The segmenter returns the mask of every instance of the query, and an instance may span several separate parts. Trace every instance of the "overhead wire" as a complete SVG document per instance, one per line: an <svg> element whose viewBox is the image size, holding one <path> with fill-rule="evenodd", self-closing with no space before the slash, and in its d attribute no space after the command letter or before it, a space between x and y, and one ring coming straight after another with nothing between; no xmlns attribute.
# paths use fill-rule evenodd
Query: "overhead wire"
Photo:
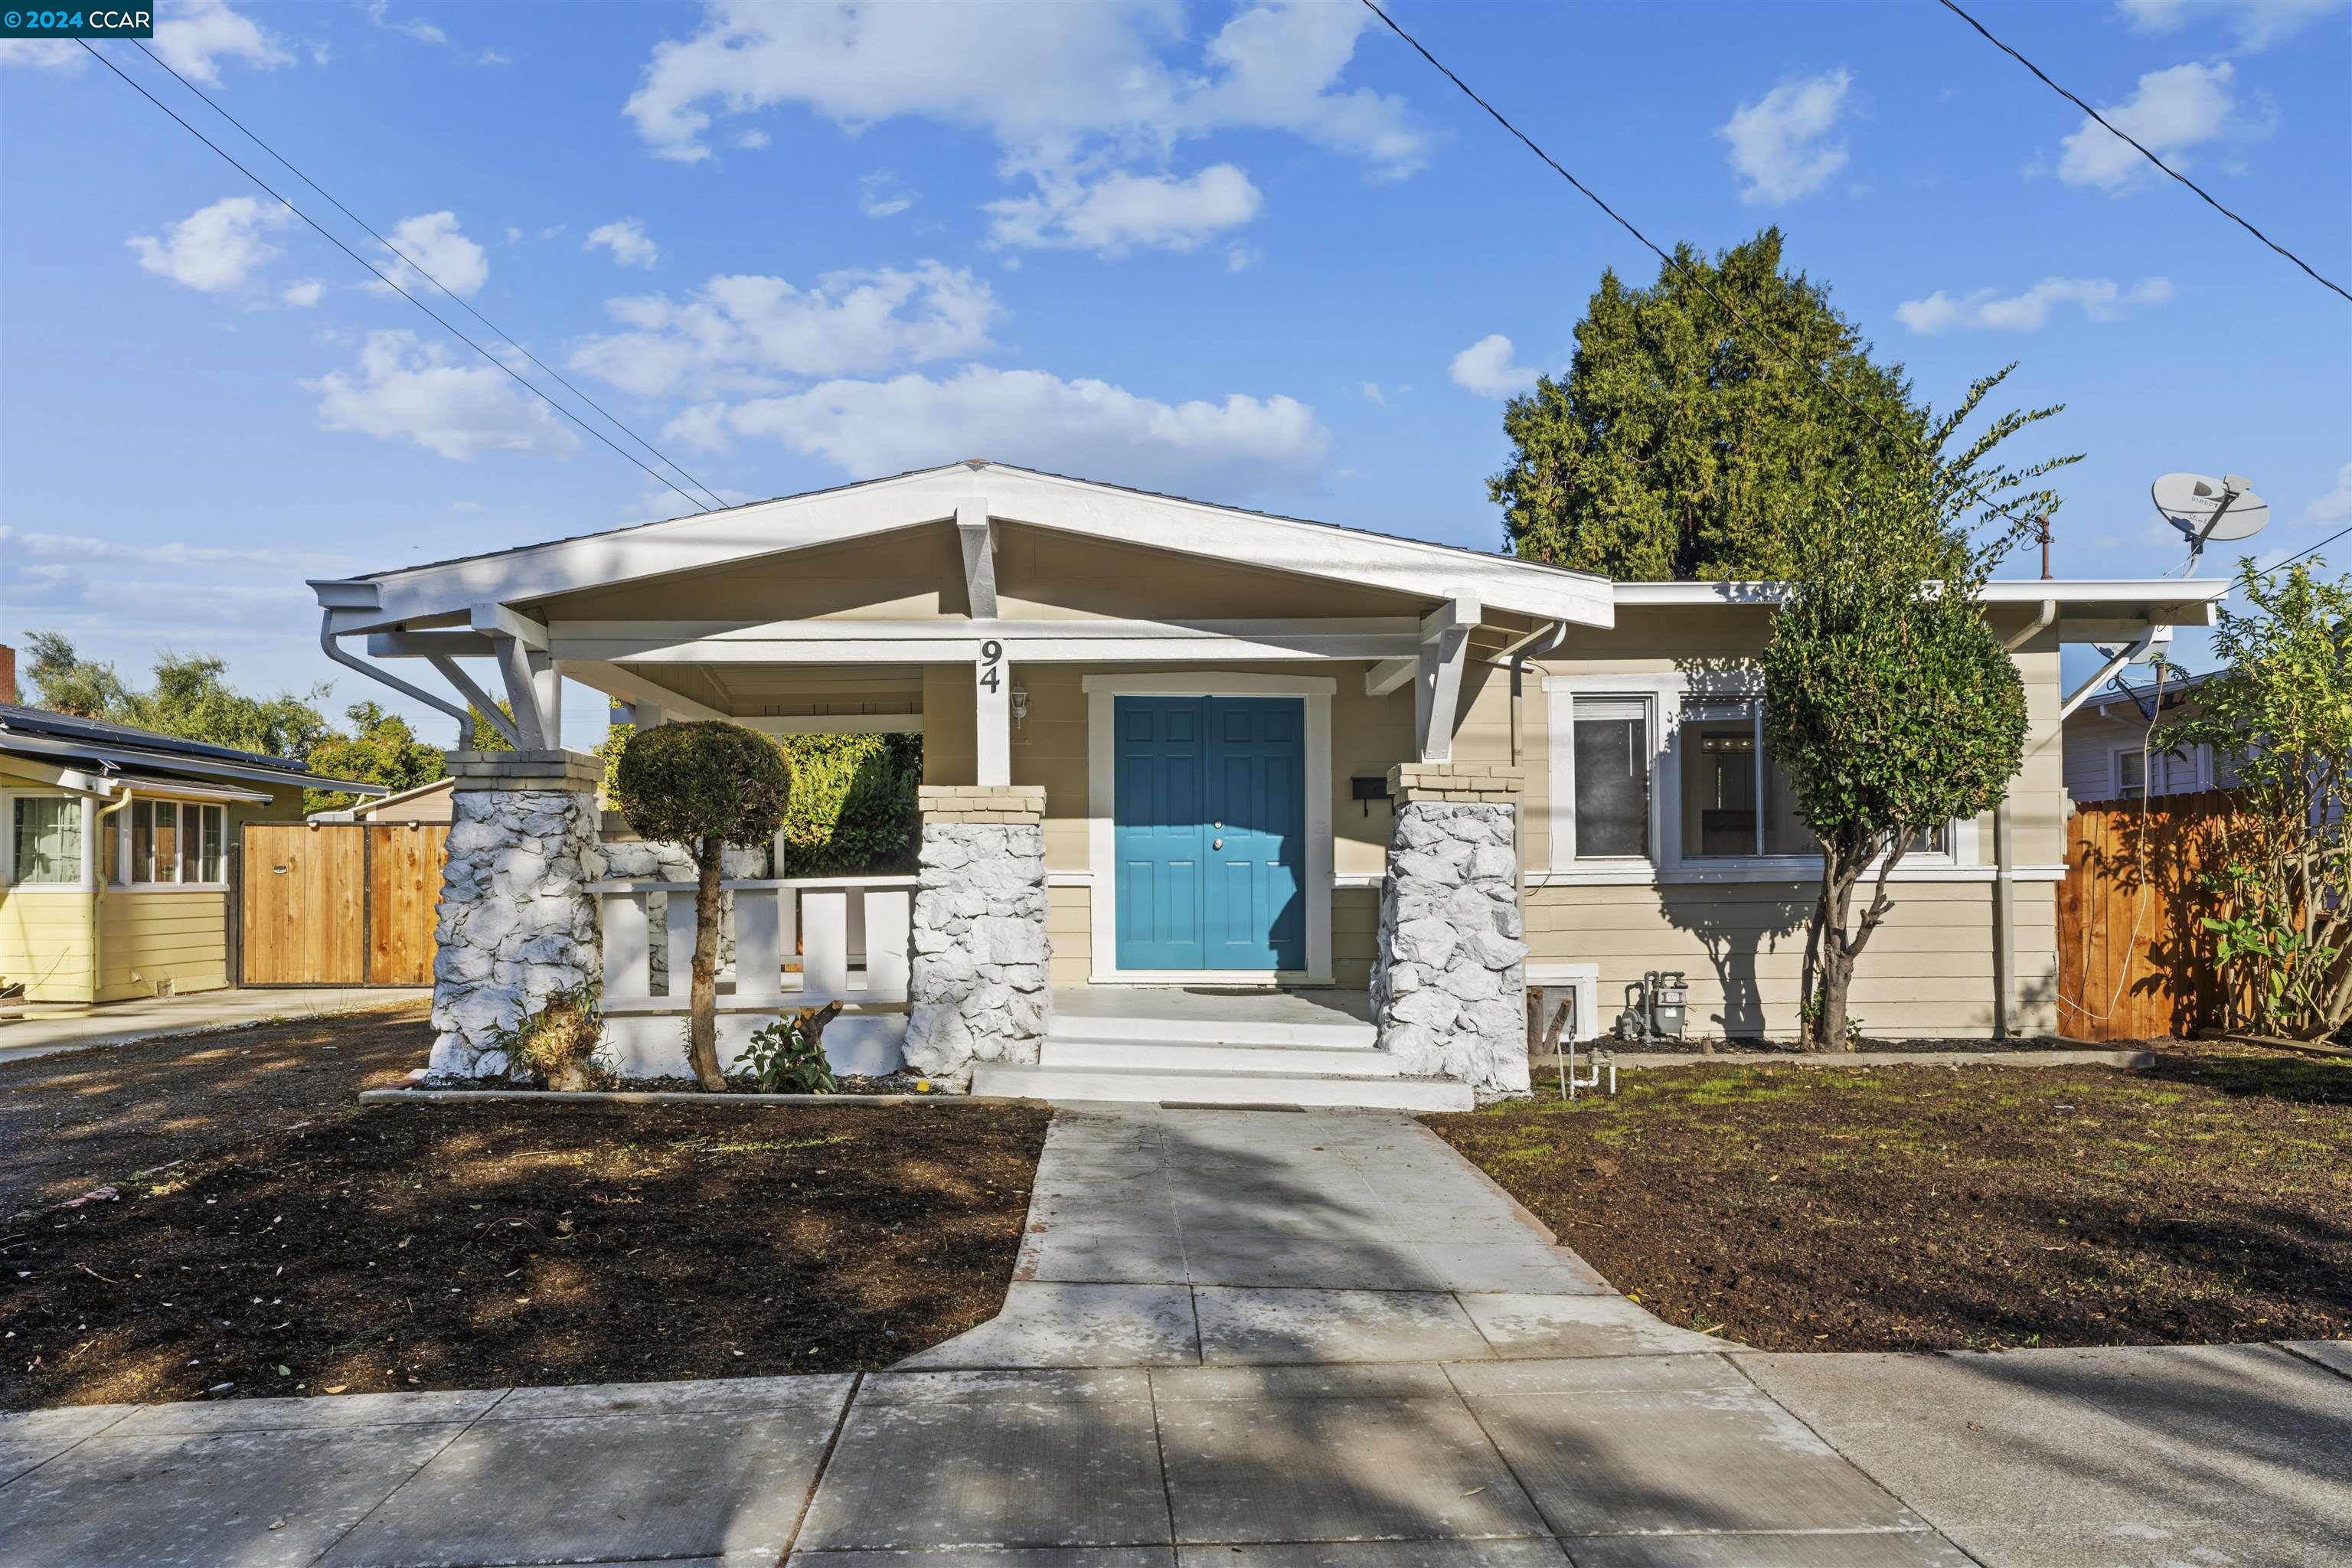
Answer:
<svg viewBox="0 0 2352 1568"><path fill-rule="evenodd" d="M2206 203L2326 289L2352 302L2352 292L2315 270L2299 256L2272 239L2256 226L2218 200L2212 195L2044 72L2038 65L1990 31L1953 0L1938 0L1939 4L2105 129L2132 147L2155 166L2189 189Z"/></svg>
<svg viewBox="0 0 2352 1568"><path fill-rule="evenodd" d="M1956 479L1965 492L1989 511L2022 529L2036 520L2019 516L1987 496L1975 482L1953 474L1923 442L1899 436L1874 414L1825 377L1815 364L1788 350L1763 327L1753 324L1709 285L1703 276L1680 257L1667 252L1543 148L1401 26L1374 0L1360 2L1392 32L1507 132L1664 263L1678 270L1734 322L1838 398L1891 443L1904 448L1898 455L1923 457L1942 478Z"/></svg>
<svg viewBox="0 0 2352 1568"><path fill-rule="evenodd" d="M703 512L715 510L629 452L551 396L394 281L380 268L289 199L127 74L87 40L76 39L87 52L291 213L366 269L396 294L411 302L448 332L580 428Z"/></svg>
<svg viewBox="0 0 2352 1568"><path fill-rule="evenodd" d="M142 41L133 39L137 47L225 120L431 284L518 351L533 364L666 466L684 477L719 508L729 504L713 490L530 352L526 344L488 318L463 296L453 289L289 160L272 145Z"/></svg>

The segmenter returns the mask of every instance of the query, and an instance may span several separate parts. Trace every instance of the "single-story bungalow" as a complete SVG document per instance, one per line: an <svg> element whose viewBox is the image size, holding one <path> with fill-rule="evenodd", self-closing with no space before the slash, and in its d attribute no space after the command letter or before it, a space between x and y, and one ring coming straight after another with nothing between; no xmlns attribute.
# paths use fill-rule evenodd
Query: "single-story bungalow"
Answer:
<svg viewBox="0 0 2352 1568"><path fill-rule="evenodd" d="M1110 1098L1443 1105L1528 1086L1529 992L1574 1000L1578 1037L1601 1034L1647 971L1685 973L1695 1033L1786 1037L1797 1028L1803 922L1818 866L1786 782L1760 747L1760 689L1753 666L1779 595L1771 584L1616 581L1470 550L1190 500L977 460L656 523L316 584L327 651L468 723L506 697L515 752L452 752L456 812L438 936L436 1075L505 1072L504 1033L558 992L601 984L611 1062L642 1077L678 1073L683 1002L650 979L652 948L682 959L694 918L678 883L604 877L593 758L562 745L560 681L579 680L627 705L636 724L719 718L765 731L919 730L925 750L919 873L908 879L734 879L724 1049L789 1004L845 1000L827 1048L862 1071L899 1063L975 1090ZM1990 1036L2054 1028L2055 899L2067 805L2060 759L2060 647L2104 638L2143 652L2179 626L2206 625L2225 584L2134 581L1993 583L1987 609L2029 686L2032 725L2023 768L2000 811L1948 825L1896 872L1897 910L1864 958L1853 1008L1873 1035ZM373 660L418 660L450 683L430 690Z"/></svg>
<svg viewBox="0 0 2352 1568"><path fill-rule="evenodd" d="M232 984L231 951L236 915L231 898L233 848L248 822L300 822L306 788L325 787L376 795L382 785L315 777L303 763L22 706L0 704L0 816L10 836L0 872L0 983L24 985L24 999L37 1002L101 1003L218 989Z"/></svg>
<svg viewBox="0 0 2352 1568"><path fill-rule="evenodd" d="M2232 756L2204 743L2165 748L2153 739L2156 729L2186 717L2199 687L2214 677L2209 672L2196 675L2169 674L2159 683L2152 674L2116 679L2114 689L2098 693L2066 718L2063 738L2063 777L2069 798L2076 805L2182 795L2232 787L2239 782Z"/></svg>

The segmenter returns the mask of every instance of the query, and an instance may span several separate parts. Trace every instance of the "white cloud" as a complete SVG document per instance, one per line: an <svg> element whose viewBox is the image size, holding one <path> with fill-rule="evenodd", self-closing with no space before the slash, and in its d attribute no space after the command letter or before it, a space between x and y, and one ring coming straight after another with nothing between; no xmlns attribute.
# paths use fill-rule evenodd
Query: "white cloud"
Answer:
<svg viewBox="0 0 2352 1568"><path fill-rule="evenodd" d="M917 194L903 187L890 170L877 170L862 177L859 183L859 209L865 216L878 219L892 216L909 209L915 203Z"/></svg>
<svg viewBox="0 0 2352 1568"><path fill-rule="evenodd" d="M652 269L658 262L657 247L646 233L641 222L634 217L598 226L588 236L583 248L606 247L616 264Z"/></svg>
<svg viewBox="0 0 2352 1568"><path fill-rule="evenodd" d="M281 301L290 307L305 309L315 307L323 296L325 286L320 279L308 279L297 280L283 289L280 295Z"/></svg>
<svg viewBox="0 0 2352 1568"><path fill-rule="evenodd" d="M1499 332L1486 337L1457 353L1451 363L1449 375L1455 384L1487 397L1507 397L1535 384L1538 372L1515 363L1513 341Z"/></svg>
<svg viewBox="0 0 2352 1568"><path fill-rule="evenodd" d="M218 62L225 58L239 60L260 68L273 68L295 63L295 58L254 22L218 0L190 0L186 4L158 9L151 46L164 62L182 74L205 86L219 86Z"/></svg>
<svg viewBox="0 0 2352 1568"><path fill-rule="evenodd" d="M680 301L657 294L609 300L607 310L632 331L589 340L572 356L572 365L641 395L657 395L683 387L698 392L772 389L776 375L825 376L873 371L972 354L990 346L989 329L1003 311L987 284L962 269L928 259L908 269L837 272L821 277L814 287L802 290L781 278L750 275L718 276Z"/></svg>
<svg viewBox="0 0 2352 1568"><path fill-rule="evenodd" d="M772 137L767 132L756 129L744 129L734 133L730 140L731 144L740 150L753 151L764 149L772 144Z"/></svg>
<svg viewBox="0 0 2352 1568"><path fill-rule="evenodd" d="M1729 162L1741 179L1740 198L1748 203L1790 201L1818 193L1849 160L1846 143L1831 136L1843 110L1852 77L1843 68L1779 85L1754 104L1740 104L1717 134L1730 145Z"/></svg>
<svg viewBox="0 0 2352 1568"><path fill-rule="evenodd" d="M428 22L411 18L393 18L388 16L388 0L371 0L363 8L371 22L380 29L399 33L419 42L436 46L448 44L448 37L443 29Z"/></svg>
<svg viewBox="0 0 2352 1568"><path fill-rule="evenodd" d="M43 559L89 562L132 562L169 565L252 564L292 571L339 569L361 563L357 557L327 552L202 546L175 542L129 543L90 536L26 531L0 525L0 543Z"/></svg>
<svg viewBox="0 0 2352 1568"><path fill-rule="evenodd" d="M476 58L476 64L483 66L494 66L514 64L513 57L508 56L494 48L485 48Z"/></svg>
<svg viewBox="0 0 2352 1568"><path fill-rule="evenodd" d="M89 62L89 56L79 43L69 39L0 39L0 66L19 66L72 73L79 70Z"/></svg>
<svg viewBox="0 0 2352 1568"><path fill-rule="evenodd" d="M2259 133L2239 124L2231 89L2235 68L2225 62L2210 65L2190 63L2141 75L2132 98L2100 110L2106 120L2176 167L2184 166L2186 151L2226 136ZM2161 175L2137 150L2085 115L2079 130L2063 139L2057 174L2063 183L2120 192Z"/></svg>
<svg viewBox="0 0 2352 1568"><path fill-rule="evenodd" d="M490 450L566 456L579 446L578 437L540 402L528 397L503 372L488 365L469 367L447 363L446 352L404 331L383 331L370 333L361 350L356 374L337 371L301 384L320 395L319 418L326 429L364 433L383 440L407 439L446 458L463 461Z"/></svg>
<svg viewBox="0 0 2352 1568"><path fill-rule="evenodd" d="M2117 321L2126 308L2165 304L2175 297L2175 287L2164 277L2149 277L2126 289L2114 279L2049 277L2020 294L2001 298L1991 289L1979 289L1957 298L1941 289L1924 299L1903 301L1896 306L1896 318L1914 331L1933 335L1957 327L1992 330L2035 331L2044 325L2054 307L2078 305L2091 322Z"/></svg>
<svg viewBox="0 0 2352 1568"><path fill-rule="evenodd" d="M1032 226L1047 232L1058 191L1093 189L1113 174L1162 174L1182 142L1231 130L1282 131L1361 161L1375 177L1402 177L1426 163L1430 138L1412 123L1403 99L1339 85L1370 16L1357 5L1274 0L1244 8L1196 50L1184 37L1182 14L1171 3L1128 6L830 5L771 6L750 0L716 0L693 37L657 45L625 112L656 156L689 162L706 158L715 119L799 104L852 132L902 115L983 130L998 145L1003 177L1035 181L1047 213Z"/></svg>
<svg viewBox="0 0 2352 1568"><path fill-rule="evenodd" d="M399 253L410 258L452 293L462 298L475 294L485 285L489 271L485 249L463 234L455 214L446 210L405 218L393 227L390 238ZM387 252L382 269L402 290L414 294L431 291L431 287L405 262ZM385 291L383 283L371 283L366 286L378 292Z"/></svg>
<svg viewBox="0 0 2352 1568"><path fill-rule="evenodd" d="M281 253L266 237L284 228L291 216L283 205L247 196L233 196L215 203L170 226L165 238L135 235L127 241L144 270L201 291L218 292L242 287L260 268Z"/></svg>
<svg viewBox="0 0 2352 1568"><path fill-rule="evenodd" d="M987 204L993 243L1028 248L1079 248L1116 257L1138 247L1184 251L1250 221L1261 208L1263 197L1243 171L1230 163L1218 163L1186 178L1114 172L1091 184L1055 177L1042 179L1034 195Z"/></svg>
<svg viewBox="0 0 2352 1568"><path fill-rule="evenodd" d="M2352 463L2347 463L2339 469L2332 490L2315 499L2306 508L2302 520L2308 523L2325 523L2352 521Z"/></svg>
<svg viewBox="0 0 2352 1568"><path fill-rule="evenodd" d="M2168 34L2200 19L2224 22L2232 28L2240 50L2255 53L2292 36L2311 23L2344 7L2348 0L2117 0L2117 8L2139 32Z"/></svg>
<svg viewBox="0 0 2352 1568"><path fill-rule="evenodd" d="M1160 403L1095 379L1065 380L1044 372L968 365L939 380L910 373L887 381L832 380L789 395L689 409L664 433L702 447L721 446L730 437L772 438L859 477L976 456L1156 489L1230 495L1302 483L1318 474L1327 456L1329 436L1309 407L1287 396L1229 395L1221 402Z"/></svg>
<svg viewBox="0 0 2352 1568"><path fill-rule="evenodd" d="M1367 381L1360 384L1360 390L1363 396L1376 405L1384 409L1389 406L1388 399L1382 388L1375 382Z"/></svg>

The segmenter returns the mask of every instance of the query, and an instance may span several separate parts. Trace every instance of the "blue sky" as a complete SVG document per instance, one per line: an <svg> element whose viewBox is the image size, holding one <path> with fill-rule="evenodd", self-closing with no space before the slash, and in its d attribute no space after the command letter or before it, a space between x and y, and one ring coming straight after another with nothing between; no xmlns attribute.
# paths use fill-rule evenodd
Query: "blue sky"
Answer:
<svg viewBox="0 0 2352 1568"><path fill-rule="evenodd" d="M1581 307L1606 267L1646 284L1656 263L1354 5L276 5L164 4L155 50L566 377L731 500L977 455L1489 549L1501 536L1483 480L1506 459L1500 397L1568 359ZM2068 405L2019 449L2087 452L2063 477L2061 575L2147 575L2179 559L2146 489L2166 469L2246 472L2273 506L2275 554L2352 523L2352 310L2149 168L1936 5L1491 5L1402 0L1397 18L1654 238L1720 247L1778 223L1802 267L1937 405L2013 357L2011 402ZM675 514L685 503L551 413L284 211L77 47L5 44L0 85L0 637L55 627L141 678L158 648L220 652L250 687L335 681L331 706L386 694L320 657L306 576L345 574ZM2331 277L2352 278L2352 6L2340 0L2132 0L1972 7L1990 26ZM381 249L127 44L108 57L368 256ZM602 724L590 698L567 715L574 742Z"/></svg>

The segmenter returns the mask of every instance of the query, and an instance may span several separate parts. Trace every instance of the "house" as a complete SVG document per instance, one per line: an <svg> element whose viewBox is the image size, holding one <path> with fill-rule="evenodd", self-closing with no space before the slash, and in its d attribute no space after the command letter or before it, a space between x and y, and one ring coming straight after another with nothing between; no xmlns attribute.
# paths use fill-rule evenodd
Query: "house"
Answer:
<svg viewBox="0 0 2352 1568"><path fill-rule="evenodd" d="M2065 717L2063 738L2063 773L2067 795L2075 805L2187 794L2232 786L2238 780L2231 757L2204 743L2161 750L2151 736L2161 724L2179 721L2195 701L2197 688L2213 678L2213 672L2188 676L2172 671L2159 686L2153 675L2116 681L2116 690L2103 693Z"/></svg>
<svg viewBox="0 0 2352 1568"><path fill-rule="evenodd" d="M309 820L323 823L372 823L376 824L446 823L452 820L453 779L445 777L376 799L362 800L346 808L311 813Z"/></svg>
<svg viewBox="0 0 2352 1568"><path fill-rule="evenodd" d="M636 724L719 718L763 730L919 730L925 752L919 873L842 886L734 879L735 976L721 1016L728 1049L787 1001L835 996L852 1006L837 1056L994 1092L1431 1105L1526 1088L1528 986L1574 996L1579 1035L1599 1033L1646 971L1686 971L1696 1033L1784 1037L1796 1030L1803 924L1819 869L1782 777L1761 751L1757 654L1779 595L1770 584L1618 582L1492 554L1088 482L980 460L624 530L315 584L329 653L467 723L507 697L515 752L451 753L456 816L441 918L434 1072L454 1078L505 1070L501 1035L552 994L601 980L613 1059L627 1073L676 1074L682 1000L649 991L649 946L681 958L693 935L690 900L647 900L679 885L602 879L593 757L562 747L560 682L577 679L627 705ZM2225 584L2153 581L1992 584L1987 606L2031 690L2026 763L2002 811L1948 825L1895 872L1896 911L1864 959L1853 1007L1874 1035L1980 1036L2054 1028L2054 885L2063 875L2059 647L2207 624Z"/></svg>
<svg viewBox="0 0 2352 1568"><path fill-rule="evenodd" d="M9 835L5 864L0 864L0 977L35 1002L100 1003L222 988L232 984L233 885L237 843L248 822L301 820L305 788L320 786L381 795L379 784L316 778L301 763L17 705L0 705L0 815Z"/></svg>

